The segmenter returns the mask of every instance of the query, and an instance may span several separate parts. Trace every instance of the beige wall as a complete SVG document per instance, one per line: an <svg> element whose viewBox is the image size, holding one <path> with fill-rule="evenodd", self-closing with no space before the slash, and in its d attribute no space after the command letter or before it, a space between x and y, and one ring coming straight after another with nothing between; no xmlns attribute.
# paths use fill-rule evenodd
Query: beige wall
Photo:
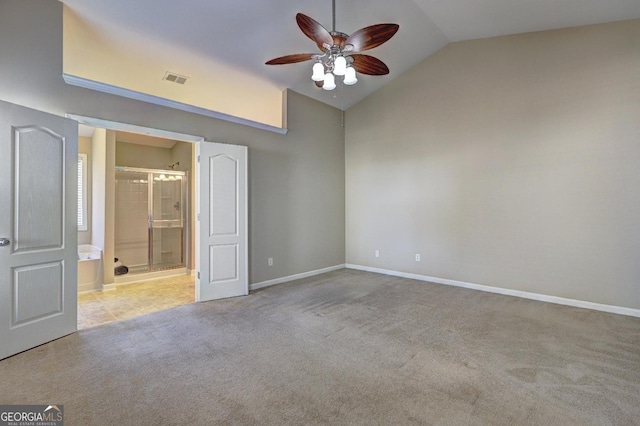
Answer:
<svg viewBox="0 0 640 426"><path fill-rule="evenodd" d="M128 143L116 141L116 166L156 169L167 169L168 165L172 163L172 150L168 148Z"/></svg>
<svg viewBox="0 0 640 426"><path fill-rule="evenodd" d="M60 115L69 113L199 136L211 141L244 145L249 147L249 283L255 283L343 264L345 259L344 242L344 135L339 110L292 92L288 96L288 135L283 135L76 87L66 85L62 78L62 3L54 1L3 0L0 4L0 78L3 82L0 88L0 99ZM266 260L271 256L275 264L269 268Z"/></svg>
<svg viewBox="0 0 640 426"><path fill-rule="evenodd" d="M348 111L346 136L347 204L347 263L632 308L640 308L640 190L640 20L601 25L453 43ZM422 255L421 263L414 260L416 252ZM381 257L374 258L374 250L379 249Z"/></svg>
<svg viewBox="0 0 640 426"><path fill-rule="evenodd" d="M91 184L92 192L91 205L91 244L103 250L103 283L107 285L114 283L114 253L115 225L114 221L115 215L115 185L111 184L115 181L115 132L111 130L96 129L91 140L92 144L91 173L92 177Z"/></svg>
<svg viewBox="0 0 640 426"><path fill-rule="evenodd" d="M107 243L106 238L106 223L107 219L106 198L106 182L107 156L106 129L96 129L92 137L92 156L90 161L92 173L92 179L90 185L92 189L91 208L91 239L90 243L98 247L104 251ZM106 253L104 253L105 258L106 260Z"/></svg>

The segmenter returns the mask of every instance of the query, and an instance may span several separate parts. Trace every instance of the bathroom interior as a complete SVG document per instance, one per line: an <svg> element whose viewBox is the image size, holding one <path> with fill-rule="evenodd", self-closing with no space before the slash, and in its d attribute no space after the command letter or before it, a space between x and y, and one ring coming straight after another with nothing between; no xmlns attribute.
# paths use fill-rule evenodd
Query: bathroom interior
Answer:
<svg viewBox="0 0 640 426"><path fill-rule="evenodd" d="M194 252L193 199L194 183L193 178L194 148L192 143L158 138L141 134L95 128L81 125L79 138L78 177L79 192L78 237L78 325L80 329L129 318L188 303L195 301L194 258L190 255Z"/></svg>

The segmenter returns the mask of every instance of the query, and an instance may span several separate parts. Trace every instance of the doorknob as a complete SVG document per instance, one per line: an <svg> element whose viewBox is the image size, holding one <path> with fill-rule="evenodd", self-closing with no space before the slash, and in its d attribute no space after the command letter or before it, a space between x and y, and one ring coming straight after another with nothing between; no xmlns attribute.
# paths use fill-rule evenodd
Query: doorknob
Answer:
<svg viewBox="0 0 640 426"><path fill-rule="evenodd" d="M8 238L0 238L0 247L6 246L10 245L11 242L10 241Z"/></svg>

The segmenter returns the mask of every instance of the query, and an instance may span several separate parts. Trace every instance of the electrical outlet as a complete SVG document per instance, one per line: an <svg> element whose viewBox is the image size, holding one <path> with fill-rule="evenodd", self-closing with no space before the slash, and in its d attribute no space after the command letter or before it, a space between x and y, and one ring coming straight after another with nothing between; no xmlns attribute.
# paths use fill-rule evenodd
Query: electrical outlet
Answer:
<svg viewBox="0 0 640 426"><path fill-rule="evenodd" d="M418 254L415 254L415 261L420 262L421 260L421 256L418 252Z"/></svg>
<svg viewBox="0 0 640 426"><path fill-rule="evenodd" d="M375 252L375 257L378 258L380 257L380 251L376 249Z"/></svg>
<svg viewBox="0 0 640 426"><path fill-rule="evenodd" d="M273 258L268 258L268 266L273 266Z"/></svg>

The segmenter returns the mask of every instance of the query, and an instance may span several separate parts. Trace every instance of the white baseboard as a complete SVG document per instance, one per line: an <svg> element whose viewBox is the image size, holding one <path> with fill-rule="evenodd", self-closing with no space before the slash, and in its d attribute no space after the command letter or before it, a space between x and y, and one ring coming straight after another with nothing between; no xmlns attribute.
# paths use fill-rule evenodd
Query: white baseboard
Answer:
<svg viewBox="0 0 640 426"><path fill-rule="evenodd" d="M270 280L252 284L249 285L249 289L253 291L259 289L295 280L309 277L345 268L346 264L342 264L307 272Z"/></svg>
<svg viewBox="0 0 640 426"><path fill-rule="evenodd" d="M640 309L636 309L596 303L541 294L470 283L416 274L395 271L352 264L346 264L346 268L359 270L412 279L476 290L504 295L512 296L539 301L569 306L589 309L611 313L635 317L640 317Z"/></svg>
<svg viewBox="0 0 640 426"><path fill-rule="evenodd" d="M79 294L82 293L88 293L98 291L102 289L102 284L89 283L87 284L78 284L78 285L77 289Z"/></svg>
<svg viewBox="0 0 640 426"><path fill-rule="evenodd" d="M171 277L178 276L188 275L189 273L186 268L178 268L176 269L171 269L159 271L149 272L137 274L128 274L116 276L114 278L114 285L120 285L133 283L137 283L145 281L154 280Z"/></svg>

